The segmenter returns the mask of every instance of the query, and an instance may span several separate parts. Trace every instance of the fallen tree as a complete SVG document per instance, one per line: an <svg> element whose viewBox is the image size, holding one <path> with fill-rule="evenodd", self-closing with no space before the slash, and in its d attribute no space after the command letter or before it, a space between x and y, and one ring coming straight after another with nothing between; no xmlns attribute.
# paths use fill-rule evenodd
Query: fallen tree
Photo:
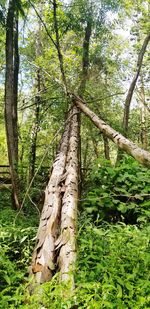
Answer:
<svg viewBox="0 0 150 309"><path fill-rule="evenodd" d="M145 166L150 167L150 152L146 151L139 147L131 141L118 132L112 128L102 120L91 110L89 108L85 103L80 97L74 96L75 98L75 102L76 104L85 115L89 117L94 124L95 124L97 128L99 128L102 133L110 139L121 149L133 157L139 162Z"/></svg>
<svg viewBox="0 0 150 309"><path fill-rule="evenodd" d="M73 105L70 111L69 115L61 141L59 151L53 164L52 170L48 184L45 191L45 200L43 210L41 215L39 227L36 239L36 245L33 253L31 266L30 269L30 273L33 277L32 287L33 291L35 286L50 280L58 267L58 264L61 274L61 280L69 282L72 289L74 286L74 277L72 271L73 270L76 258L76 233L78 190L78 145L79 135L78 112L76 105Z"/></svg>

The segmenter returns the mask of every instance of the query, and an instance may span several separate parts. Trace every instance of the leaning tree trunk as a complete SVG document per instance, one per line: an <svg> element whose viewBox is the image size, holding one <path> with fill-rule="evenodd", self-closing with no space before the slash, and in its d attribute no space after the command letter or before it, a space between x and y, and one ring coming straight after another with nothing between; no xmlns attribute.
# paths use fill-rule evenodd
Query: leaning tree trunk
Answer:
<svg viewBox="0 0 150 309"><path fill-rule="evenodd" d="M83 113L89 117L92 121L100 130L103 134L104 134L116 144L119 148L123 150L127 153L133 157L139 162L144 165L148 167L150 167L150 153L142 149L132 142L123 136L123 135L116 131L108 125L102 120L92 111L85 105L83 100L78 97L75 96L76 100L75 101L77 105L82 111Z"/></svg>
<svg viewBox="0 0 150 309"><path fill-rule="evenodd" d="M66 167L66 179L64 185L65 191L62 199L61 222L61 234L56 243L56 249L60 248L59 258L58 258L61 275L61 279L64 283L67 281L70 285L71 289L74 288L74 272L76 257L76 233L77 215L78 193L78 152L79 132L78 113L78 109L75 105L72 110L73 115L71 121L69 145L67 160Z"/></svg>
<svg viewBox="0 0 150 309"><path fill-rule="evenodd" d="M68 150L68 146L70 133L70 120L69 118L64 132L62 137L59 151L53 164L51 175L45 193L45 200L38 231L37 236L37 244L34 251L33 255L31 268L30 273L34 275L34 283L40 284L50 280L53 274L53 270L55 269L55 261L56 263L55 254L55 242L58 236L60 227L60 216L62 200L62 196L64 188L62 185L63 181L65 178L65 170Z"/></svg>
<svg viewBox="0 0 150 309"><path fill-rule="evenodd" d="M14 100L14 63L13 59L14 55L13 53L14 39L13 41L14 35L14 10L15 2L14 0L10 0L9 3L7 18L6 25L6 66L5 89L5 118L6 132L7 142L8 154L10 169L13 197L13 203L15 207L15 208L19 209L20 207L19 194L19 183L17 171L17 163L18 158L16 148L16 136L14 133L14 102L16 103Z"/></svg>

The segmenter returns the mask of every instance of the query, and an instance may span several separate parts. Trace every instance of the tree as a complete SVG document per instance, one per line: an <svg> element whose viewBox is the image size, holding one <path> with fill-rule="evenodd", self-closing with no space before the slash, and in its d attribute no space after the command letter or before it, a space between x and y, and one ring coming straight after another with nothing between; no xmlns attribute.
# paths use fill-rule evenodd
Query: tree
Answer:
<svg viewBox="0 0 150 309"><path fill-rule="evenodd" d="M17 103L18 81L19 60L18 51L18 12L15 11L15 0L10 0L8 10L6 24L6 66L5 89L5 117L6 131L8 152L8 156L9 160L10 170L12 185L14 205L18 210L20 208L19 187L19 182L17 169L18 161L18 139L17 116ZM15 37L14 34L14 21L15 23Z"/></svg>
<svg viewBox="0 0 150 309"><path fill-rule="evenodd" d="M40 114L40 107L42 103L41 97L42 85L42 80L41 82L42 77L42 73L40 68L39 66L36 70L36 91L37 93L35 97L34 117L34 118L31 130L31 137L30 141L31 145L30 144L29 163L29 183L31 182L34 176L35 170L36 156L37 136L39 130ZM36 56L37 58L41 56L42 52L41 39L41 30L42 24L41 26L41 21L38 21L38 29L36 35ZM42 5L41 3L40 10L40 15L42 15Z"/></svg>
<svg viewBox="0 0 150 309"><path fill-rule="evenodd" d="M74 285L73 272L76 255L76 246L75 242L76 228L77 203L78 197L78 183L79 175L78 171L79 161L78 151L79 147L79 140L80 120L78 116L80 113L78 107L92 119L94 123L98 126L104 135L105 149L105 154L108 159L109 157L107 138L113 140L117 145L142 163L148 166L150 165L150 157L149 153L141 149L110 127L87 108L80 97L83 96L88 78L89 62L89 50L90 40L92 33L92 28L94 24L93 8L88 1L87 4L86 19L84 16L82 35L84 34L82 54L82 66L78 91L79 96L74 95L70 90L69 84L66 75L66 71L64 65L65 62L60 41L60 35L58 21L57 2L54 0L52 4L53 6L53 25L55 36L55 41L44 22L43 25L57 53L63 86L66 97L66 99L70 104L64 132L62 136L60 147L54 163L47 188L46 187L45 201L37 236L37 244L34 251L31 268L31 272L34 276L34 284L39 284L44 282L50 280L56 268L56 263L58 262L62 280L70 283L72 289ZM42 20L40 14L35 10L37 16Z"/></svg>

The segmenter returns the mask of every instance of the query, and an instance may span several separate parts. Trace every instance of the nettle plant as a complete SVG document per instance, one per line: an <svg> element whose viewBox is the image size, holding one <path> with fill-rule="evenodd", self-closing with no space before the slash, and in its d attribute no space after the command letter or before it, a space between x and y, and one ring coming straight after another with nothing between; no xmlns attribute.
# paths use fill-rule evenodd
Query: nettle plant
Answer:
<svg viewBox="0 0 150 309"><path fill-rule="evenodd" d="M121 221L127 224L145 223L149 222L150 216L150 170L140 165L130 157L125 157L117 167L111 166L109 161L105 161L97 160L93 169L88 178L86 185L86 189L84 194L83 203L84 209L92 216L94 220L102 220L110 222L116 222Z"/></svg>

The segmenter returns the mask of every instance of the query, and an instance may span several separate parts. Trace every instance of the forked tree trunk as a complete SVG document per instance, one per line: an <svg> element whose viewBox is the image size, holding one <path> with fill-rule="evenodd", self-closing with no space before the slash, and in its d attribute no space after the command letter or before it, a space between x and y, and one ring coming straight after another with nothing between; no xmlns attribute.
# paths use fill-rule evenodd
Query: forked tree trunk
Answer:
<svg viewBox="0 0 150 309"><path fill-rule="evenodd" d="M81 109L84 114L88 116L91 120L100 130L103 134L104 134L116 144L119 148L123 150L127 153L133 157L139 162L145 166L150 167L150 153L142 149L132 142L123 136L123 135L116 131L108 125L102 120L92 111L85 105L83 100L77 97L75 97L77 106Z"/></svg>

